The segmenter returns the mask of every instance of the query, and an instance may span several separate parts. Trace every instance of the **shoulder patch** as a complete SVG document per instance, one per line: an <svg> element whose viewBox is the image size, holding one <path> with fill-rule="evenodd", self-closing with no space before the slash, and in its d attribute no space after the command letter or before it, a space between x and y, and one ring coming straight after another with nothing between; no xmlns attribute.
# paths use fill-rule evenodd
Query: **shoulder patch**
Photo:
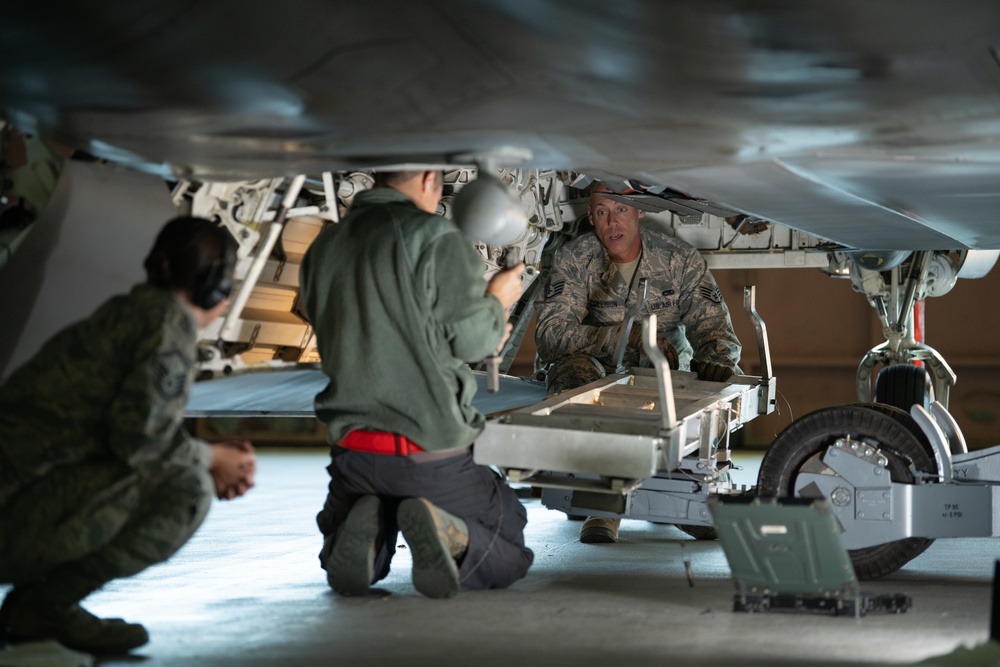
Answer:
<svg viewBox="0 0 1000 667"><path fill-rule="evenodd" d="M155 362L153 383L158 393L165 399L170 400L178 398L183 392L187 381L187 365L179 351L173 350L158 355Z"/></svg>
<svg viewBox="0 0 1000 667"><path fill-rule="evenodd" d="M560 280L550 283L549 288L546 294L546 299L552 298L559 295L563 292L565 285L565 280Z"/></svg>
<svg viewBox="0 0 1000 667"><path fill-rule="evenodd" d="M713 286L702 284L698 287L701 297L716 304L721 304L723 300L722 294L717 285Z"/></svg>

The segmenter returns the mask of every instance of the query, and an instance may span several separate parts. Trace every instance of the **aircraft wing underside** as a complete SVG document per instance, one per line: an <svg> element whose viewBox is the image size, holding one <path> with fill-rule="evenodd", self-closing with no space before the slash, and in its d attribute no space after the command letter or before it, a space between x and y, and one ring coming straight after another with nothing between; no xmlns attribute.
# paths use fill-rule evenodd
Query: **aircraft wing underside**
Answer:
<svg viewBox="0 0 1000 667"><path fill-rule="evenodd" d="M776 222L852 248L915 250L1000 247L1000 149L1000 9L990 0L946 4L930 0L887 3L705 0L701 2L444 2L436 0L367 2L210 3L19 3L4 8L0 39L0 115L26 132L39 132L86 153L177 179L205 181L314 174L404 163L447 164L605 172L671 190L749 216Z"/></svg>

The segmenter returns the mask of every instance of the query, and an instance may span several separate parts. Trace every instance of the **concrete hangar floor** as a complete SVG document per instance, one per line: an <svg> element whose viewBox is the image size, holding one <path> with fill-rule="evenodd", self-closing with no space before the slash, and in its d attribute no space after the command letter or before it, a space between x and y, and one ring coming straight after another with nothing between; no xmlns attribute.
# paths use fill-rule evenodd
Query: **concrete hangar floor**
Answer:
<svg viewBox="0 0 1000 667"><path fill-rule="evenodd" d="M718 542L697 542L674 527L626 520L617 545L584 545L576 541L580 524L528 497L523 499L529 515L526 540L537 556L528 576L508 590L463 593L451 600L424 599L411 585L409 553L404 544L397 552L391 574L366 598L340 598L329 590L317 558L320 542L313 518L325 498L327 453L319 449L261 450L257 488L238 501L216 503L203 527L174 558L133 578L113 582L84 603L96 613L145 623L152 641L127 657L99 659L101 665L141 664L147 667L239 665L408 665L558 665L659 664L677 666L722 663L746 666L907 664L985 644L989 637L992 585L998 543L991 539L942 539L894 575L862 585L869 592L910 594L914 604L906 614L871 614L861 618L784 613L746 614L731 611L734 588L727 561ZM759 456L740 454L736 482L753 484ZM691 561L691 578L686 575L684 561Z"/></svg>

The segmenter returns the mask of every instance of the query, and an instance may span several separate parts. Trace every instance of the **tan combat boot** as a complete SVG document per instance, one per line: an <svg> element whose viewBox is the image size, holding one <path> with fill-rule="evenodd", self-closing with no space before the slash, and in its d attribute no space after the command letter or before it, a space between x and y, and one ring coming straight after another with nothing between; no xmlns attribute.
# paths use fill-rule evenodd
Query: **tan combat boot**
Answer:
<svg viewBox="0 0 1000 667"><path fill-rule="evenodd" d="M588 517L581 529L579 539L581 543L593 544L604 543L616 543L618 540L618 532L621 520L620 518Z"/></svg>
<svg viewBox="0 0 1000 667"><path fill-rule="evenodd" d="M410 498L401 502L397 511L397 521L412 552L413 563L412 580L418 591L430 598L445 598L455 596L459 591L460 586L457 560L465 553L469 543L468 528L466 522L438 508L424 498Z"/></svg>
<svg viewBox="0 0 1000 667"><path fill-rule="evenodd" d="M383 540L382 508L380 498L368 494L356 501L343 524L339 527L329 557L324 564L329 585L339 594L347 596L359 596L368 595L370 586L374 577L374 560L378 549Z"/></svg>

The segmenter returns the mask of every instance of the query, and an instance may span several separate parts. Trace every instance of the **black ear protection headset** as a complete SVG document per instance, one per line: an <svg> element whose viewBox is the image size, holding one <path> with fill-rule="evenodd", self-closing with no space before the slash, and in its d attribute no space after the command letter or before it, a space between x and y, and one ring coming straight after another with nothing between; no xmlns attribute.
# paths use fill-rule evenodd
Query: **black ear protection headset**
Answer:
<svg viewBox="0 0 1000 667"><path fill-rule="evenodd" d="M158 236L153 248L144 263L149 283L165 289L179 289L190 290L192 305L207 310L212 309L229 296L233 288L233 275L236 262L237 243L228 230L206 219L193 217L179 217L167 223ZM196 267L203 262L203 251L211 252L208 248L222 248L220 252L212 262L199 271ZM219 243L209 242L213 234Z"/></svg>
<svg viewBox="0 0 1000 667"><path fill-rule="evenodd" d="M230 296L233 288L233 276L236 260L236 242L228 231L222 227L218 227L219 235L222 240L222 253L210 266L198 273L192 292L192 303L196 306L205 310L210 310Z"/></svg>

